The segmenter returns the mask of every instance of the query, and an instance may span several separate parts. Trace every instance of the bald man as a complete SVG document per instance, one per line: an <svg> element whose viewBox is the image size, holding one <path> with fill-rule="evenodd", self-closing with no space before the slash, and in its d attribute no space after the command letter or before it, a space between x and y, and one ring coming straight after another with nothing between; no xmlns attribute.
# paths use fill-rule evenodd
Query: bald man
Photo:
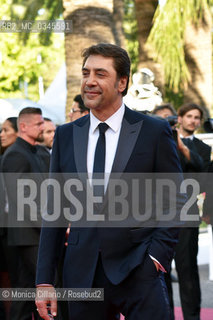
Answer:
<svg viewBox="0 0 213 320"><path fill-rule="evenodd" d="M32 174L36 173L36 179L42 178L41 172L42 168L40 159L37 153L36 143L42 141L44 125L41 109L28 107L21 110L18 119L18 137L16 141L12 146L8 148L4 154L2 162L2 169L4 177L9 206L8 219L9 217L9 228L13 222L13 227L8 229L8 245L13 247L17 253L18 257L18 261L14 261L13 266L13 275L17 282L13 285L17 288L34 288L35 276L40 229L34 222L29 219L30 215L30 206L23 206L23 212L21 212L24 217L24 224L28 218L27 227L20 226L17 215L19 206L18 208L17 198L19 201L17 183L23 178L31 178ZM33 301L25 301L12 301L10 320L21 320L32 319L32 314L35 320L39 318Z"/></svg>

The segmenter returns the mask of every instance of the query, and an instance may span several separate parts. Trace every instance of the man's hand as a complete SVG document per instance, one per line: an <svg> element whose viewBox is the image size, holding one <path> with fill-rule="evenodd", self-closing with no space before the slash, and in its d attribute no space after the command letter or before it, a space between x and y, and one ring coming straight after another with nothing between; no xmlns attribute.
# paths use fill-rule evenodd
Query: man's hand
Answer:
<svg viewBox="0 0 213 320"><path fill-rule="evenodd" d="M190 150L188 148L183 142L180 137L180 134L178 128L176 128L177 134L177 146L180 151L189 162L191 157L190 154Z"/></svg>
<svg viewBox="0 0 213 320"><path fill-rule="evenodd" d="M45 320L50 320L51 318L51 314L54 318L57 314L57 301L55 288L52 286L38 286L36 290L36 301L35 301L39 315Z"/></svg>
<svg viewBox="0 0 213 320"><path fill-rule="evenodd" d="M68 246L68 241L67 243L70 231L71 223L69 223L69 225L66 231L65 240L65 246Z"/></svg>

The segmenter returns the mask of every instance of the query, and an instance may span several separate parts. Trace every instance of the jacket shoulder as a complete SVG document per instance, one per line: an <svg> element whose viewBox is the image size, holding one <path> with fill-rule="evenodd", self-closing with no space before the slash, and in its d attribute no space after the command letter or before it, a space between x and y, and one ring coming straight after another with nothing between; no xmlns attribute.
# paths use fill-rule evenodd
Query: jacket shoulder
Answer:
<svg viewBox="0 0 213 320"><path fill-rule="evenodd" d="M126 107L124 116L127 120L129 123L133 123L141 121L143 121L143 126L150 128L148 129L162 130L166 128L170 128L168 121L162 118L162 119L155 116L145 114L132 110L127 107Z"/></svg>
<svg viewBox="0 0 213 320"><path fill-rule="evenodd" d="M211 152L211 147L207 144L202 141L202 140L195 137L194 140L197 146L198 146L207 152Z"/></svg>
<svg viewBox="0 0 213 320"><path fill-rule="evenodd" d="M72 122L66 123L57 127L56 131L64 133L62 132L68 132L72 131L73 127L76 125L81 127L82 126L88 121L89 121L89 115L87 115L85 116L80 118Z"/></svg>

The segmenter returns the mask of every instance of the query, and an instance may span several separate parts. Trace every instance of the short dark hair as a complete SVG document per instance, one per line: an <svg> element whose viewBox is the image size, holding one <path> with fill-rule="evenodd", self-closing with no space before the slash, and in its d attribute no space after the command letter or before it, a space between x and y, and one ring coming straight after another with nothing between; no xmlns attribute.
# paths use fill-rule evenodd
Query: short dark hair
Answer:
<svg viewBox="0 0 213 320"><path fill-rule="evenodd" d="M127 78L127 84L125 90L121 93L124 97L127 93L129 81L130 71L130 66L131 64L130 59L126 51L122 48L116 45L107 43L98 43L100 44L93 45L83 50L82 54L83 60L83 65L84 67L86 61L90 55L100 55L104 57L106 57L113 58L115 71L116 69L117 77L120 78L126 76Z"/></svg>
<svg viewBox="0 0 213 320"><path fill-rule="evenodd" d="M201 121L203 117L203 112L202 108L198 105L194 103L185 103L187 104L183 104L178 110L178 116L182 117L188 112L195 109L199 111L200 113L200 117Z"/></svg>
<svg viewBox="0 0 213 320"><path fill-rule="evenodd" d="M5 120L8 121L9 121L11 125L11 127L15 130L13 131L18 132L17 121L17 117L10 117Z"/></svg>
<svg viewBox="0 0 213 320"><path fill-rule="evenodd" d="M45 117L43 117L44 121L51 122L53 121L49 118Z"/></svg>
<svg viewBox="0 0 213 320"><path fill-rule="evenodd" d="M174 116L177 115L177 114L173 106L169 103L167 103L160 105L156 106L152 112L152 114L156 114L157 112L165 109L169 109Z"/></svg>
<svg viewBox="0 0 213 320"><path fill-rule="evenodd" d="M75 96L73 100L79 104L80 112L82 113L86 111L88 111L89 113L90 109L85 106L81 96L80 94L79 94Z"/></svg>
<svg viewBox="0 0 213 320"><path fill-rule="evenodd" d="M19 113L19 116L17 117L23 116L21 115L32 114L37 114L42 115L42 112L40 108L34 107L27 107L23 108Z"/></svg>

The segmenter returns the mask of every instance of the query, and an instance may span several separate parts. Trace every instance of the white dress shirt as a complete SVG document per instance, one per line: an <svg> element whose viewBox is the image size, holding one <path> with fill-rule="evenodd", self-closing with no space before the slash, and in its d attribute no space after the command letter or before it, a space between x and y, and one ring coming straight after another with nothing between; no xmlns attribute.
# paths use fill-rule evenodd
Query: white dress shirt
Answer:
<svg viewBox="0 0 213 320"><path fill-rule="evenodd" d="M180 136L181 139L185 138L189 139L193 141L194 137L194 134L187 136L184 137L181 133Z"/></svg>
<svg viewBox="0 0 213 320"><path fill-rule="evenodd" d="M108 183L110 172L111 174L112 167L114 160L117 148L121 127L122 122L125 110L124 104L122 104L120 108L109 118L105 122L109 127L105 133L106 148L105 165L105 190ZM90 124L88 141L87 156L87 170L89 179L91 182L92 177L94 161L95 151L97 142L99 135L99 130L98 125L102 122L98 119L90 112Z"/></svg>

